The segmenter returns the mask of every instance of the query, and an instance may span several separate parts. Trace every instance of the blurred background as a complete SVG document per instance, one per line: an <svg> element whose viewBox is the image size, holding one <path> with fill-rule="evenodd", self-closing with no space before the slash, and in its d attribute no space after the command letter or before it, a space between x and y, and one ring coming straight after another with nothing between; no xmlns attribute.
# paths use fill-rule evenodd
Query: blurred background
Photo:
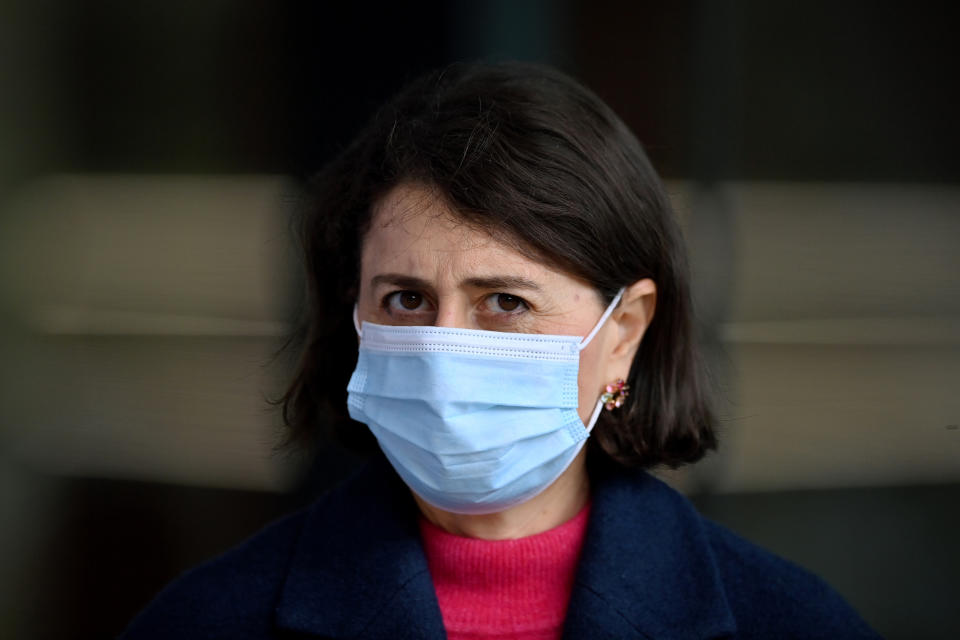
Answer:
<svg viewBox="0 0 960 640"><path fill-rule="evenodd" d="M352 469L357 460L329 446L312 456L273 453L282 421L266 401L284 387L287 361L273 358L298 307L300 284L287 224L300 184L349 140L378 104L417 73L460 59L520 59L551 63L585 81L631 125L669 186L691 247L702 335L719 393L723 448L696 468L663 474L711 517L825 577L889 638L960 638L957 614L960 506L960 114L957 13L951 3L806 2L446 1L412 3L162 2L2 0L0 21L0 638L111 638L163 585L186 568L241 541L271 519L302 505Z"/></svg>

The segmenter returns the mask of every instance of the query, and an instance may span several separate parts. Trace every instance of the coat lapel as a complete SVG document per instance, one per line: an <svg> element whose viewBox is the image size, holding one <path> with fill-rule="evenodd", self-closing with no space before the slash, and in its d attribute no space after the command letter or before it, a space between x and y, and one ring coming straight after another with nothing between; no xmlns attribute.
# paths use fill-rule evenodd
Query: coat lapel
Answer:
<svg viewBox="0 0 960 640"><path fill-rule="evenodd" d="M416 507L405 488L382 458L378 457L356 477L319 501L310 511L292 560L277 611L277 625L282 628L328 638L445 638L442 619L419 537L416 518Z"/></svg>
<svg viewBox="0 0 960 640"><path fill-rule="evenodd" d="M594 486L591 516L565 624L565 638L633 638L682 640L725 637L735 633L735 625L699 515L684 498L647 473L604 473L593 478Z"/></svg>

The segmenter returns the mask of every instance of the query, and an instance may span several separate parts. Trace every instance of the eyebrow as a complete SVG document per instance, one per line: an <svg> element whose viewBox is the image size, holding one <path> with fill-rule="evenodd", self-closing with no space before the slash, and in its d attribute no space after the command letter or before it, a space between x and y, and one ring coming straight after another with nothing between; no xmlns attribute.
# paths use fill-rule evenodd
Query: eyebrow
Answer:
<svg viewBox="0 0 960 640"><path fill-rule="evenodd" d="M519 276L491 276L487 277L479 277L469 278L460 283L474 288L489 289L511 289L534 290L540 291L541 287L536 282Z"/></svg>
<svg viewBox="0 0 960 640"><path fill-rule="evenodd" d="M538 291L542 288L534 281L519 276L497 275L495 276L467 278L460 283L461 287L465 285L473 288L486 289L513 289ZM428 290L433 288L429 282L420 278L393 273L375 275L371 280L371 285L375 286L385 284L412 289Z"/></svg>
<svg viewBox="0 0 960 640"><path fill-rule="evenodd" d="M426 289L430 288L429 283L422 279L400 274L388 273L386 274L379 274L371 279L371 285L375 286L385 284L412 289Z"/></svg>

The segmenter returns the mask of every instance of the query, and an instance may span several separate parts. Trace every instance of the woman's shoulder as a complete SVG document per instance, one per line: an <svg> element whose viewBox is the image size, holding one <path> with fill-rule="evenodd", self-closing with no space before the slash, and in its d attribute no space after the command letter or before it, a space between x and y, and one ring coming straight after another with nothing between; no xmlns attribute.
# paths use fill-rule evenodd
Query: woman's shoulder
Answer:
<svg viewBox="0 0 960 640"><path fill-rule="evenodd" d="M287 566L294 551L306 517L306 511L300 511L274 522L233 549L188 571L165 587L145 609L133 620L120 640L136 640L156 638L267 638L272 636L272 608L278 597Z"/></svg>
<svg viewBox="0 0 960 640"><path fill-rule="evenodd" d="M132 622L120 640L175 638L262 640L286 631L326 636L341 632L351 638L388 610L395 594L413 585L422 585L428 568L419 548L413 502L385 460L375 459L363 464L357 472L317 499L311 506L275 522L225 554L190 570L167 586ZM396 617L398 624L407 618L401 615L414 609L402 602L402 609Z"/></svg>
<svg viewBox="0 0 960 640"><path fill-rule="evenodd" d="M738 638L878 638L848 603L826 582L809 571L766 550L701 515L688 499L646 472L623 471L605 477L598 483L591 519L596 515L593 530L588 532L585 560L593 565L591 573L603 588L615 583L616 592L626 595L618 608L628 611L644 600L643 615L632 613L638 629L656 617L671 633L691 619L710 620L709 631L726 633ZM595 547L618 548L622 552L612 557ZM657 597L663 602L657 611L650 603ZM626 581L617 577L626 575L632 576Z"/></svg>
<svg viewBox="0 0 960 640"><path fill-rule="evenodd" d="M808 570L749 541L719 524L704 518L703 523L727 599L737 621L738 632L745 637L783 637L785 630L804 631L812 633L809 637L836 638L875 638L879 637L837 591L821 578Z"/></svg>

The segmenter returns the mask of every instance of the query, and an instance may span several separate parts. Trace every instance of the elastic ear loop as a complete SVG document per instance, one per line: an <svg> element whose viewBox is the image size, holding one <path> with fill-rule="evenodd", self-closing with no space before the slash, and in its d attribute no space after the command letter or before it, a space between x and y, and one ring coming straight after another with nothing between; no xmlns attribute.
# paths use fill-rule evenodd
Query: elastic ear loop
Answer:
<svg viewBox="0 0 960 640"><path fill-rule="evenodd" d="M356 303L354 304L352 315L353 322L357 335L362 338L362 330L360 324L358 320L358 308Z"/></svg>
<svg viewBox="0 0 960 640"><path fill-rule="evenodd" d="M618 291L618 292L606 309L601 317L589 334L581 342L578 347L581 352L592 340L599 331L615 309L619 303L625 291L625 286Z"/></svg>
<svg viewBox="0 0 960 640"><path fill-rule="evenodd" d="M603 326L618 305L625 291L625 287L622 287L608 306L595 326L579 345L579 350L583 350L588 345ZM604 406L601 394L592 413L586 428L589 435L595 425Z"/></svg>
<svg viewBox="0 0 960 640"><path fill-rule="evenodd" d="M589 435L595 425L604 406L602 399L599 399L591 416L586 430Z"/></svg>

